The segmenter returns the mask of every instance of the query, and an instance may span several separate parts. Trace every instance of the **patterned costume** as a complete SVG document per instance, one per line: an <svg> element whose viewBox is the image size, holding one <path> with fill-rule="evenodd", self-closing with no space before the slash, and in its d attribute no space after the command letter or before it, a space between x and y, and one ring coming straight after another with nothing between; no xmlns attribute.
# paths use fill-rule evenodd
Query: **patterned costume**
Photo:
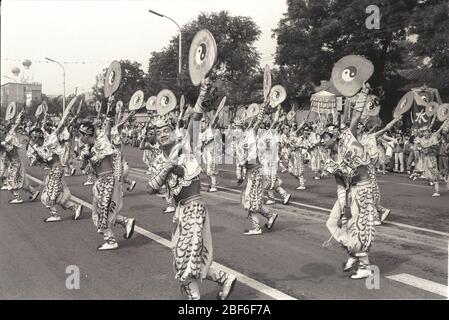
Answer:
<svg viewBox="0 0 449 320"><path fill-rule="evenodd" d="M291 149L291 153L290 158L288 165L288 172L299 180L299 187L296 189L305 189L304 167L304 163L303 152L305 145L303 137L298 137L291 135L289 141Z"/></svg>
<svg viewBox="0 0 449 320"><path fill-rule="evenodd" d="M258 140L258 156L261 162L263 170L265 177L265 188L267 192L270 202L267 201L267 205L273 203L274 197L274 191L281 195L284 200L284 205L288 201L290 197L285 190L281 187L282 181L278 176L278 162L279 164L278 147L280 138L275 130L270 129L260 136Z"/></svg>
<svg viewBox="0 0 449 320"><path fill-rule="evenodd" d="M438 149L440 145L439 135L437 133L433 133L427 138L417 138L416 140L420 147L421 148L422 158L423 174L426 179L434 185L434 192L433 196L439 196L439 187L440 173L438 169L437 157Z"/></svg>
<svg viewBox="0 0 449 320"><path fill-rule="evenodd" d="M333 237L345 247L351 256L360 257L366 256L374 238L374 221L377 210L373 182L369 179L359 180L359 174L358 170L370 164L370 158L363 147L352 134L348 128L342 135L339 144L339 153L337 162L330 160L326 165L326 170L344 181L344 187L339 184L337 190L338 198L331 212L330 216L326 225ZM343 225L339 227L337 222L342 218L341 213L346 205L350 207L351 211L351 215Z"/></svg>
<svg viewBox="0 0 449 320"><path fill-rule="evenodd" d="M172 236L173 265L176 279L181 283L181 290L190 301L200 299L199 280L206 279L216 282L222 286L222 290L219 294L219 299L226 299L233 288L236 278L231 275L212 266L213 252L209 215L205 205L200 196L201 185L199 176L201 168L193 152L189 134L190 130L179 139L180 132L174 131L166 117L162 116L155 121L156 128L160 130L162 136L175 134L174 144L161 145L162 151L164 147L171 148L168 155L163 152L156 157L149 170L148 188L150 193L156 193L164 184L172 195L176 205L176 211L173 218L174 230ZM195 115L203 113L202 103L208 88L202 85L200 95L194 109ZM192 137L192 141L197 141L196 137ZM188 126L191 130L192 122Z"/></svg>
<svg viewBox="0 0 449 320"><path fill-rule="evenodd" d="M268 220L267 229L270 230L274 223L278 215L269 211L262 203L264 190L266 185L264 173L257 154L257 141L254 129L250 128L245 131L243 142L241 146L243 149L240 153L245 155L244 162L247 169L247 183L246 188L242 195L242 202L244 209L248 211L248 217L250 220L252 225L252 229L245 232L244 235L255 235L263 233L261 227L257 214L264 216Z"/></svg>
<svg viewBox="0 0 449 320"><path fill-rule="evenodd" d="M370 276L368 253L373 242L375 231L375 221L377 213L375 185L372 180L373 168L369 167L372 161L369 151L364 146L354 135L356 126L363 117L369 94L369 85L363 83L362 90L355 96L353 108L354 110L350 127L342 132L339 138L337 149L338 155L326 163L325 167L327 171L335 176L337 184L337 200L332 209L326 225L333 238L345 248L349 256L343 271L348 271L357 266L357 272L350 277L354 279L362 279ZM350 207L350 213L345 209Z"/></svg>
<svg viewBox="0 0 449 320"><path fill-rule="evenodd" d="M381 221L381 215L385 216L391 211L385 208L380 204L381 200L381 196L379 187L376 176L375 169L379 162L382 157L382 153L381 153L377 144L376 138L375 134L364 135L361 139L361 143L369 155L371 162L367 167L369 176L373 186L373 191L377 210L375 216L375 224L379 225Z"/></svg>
<svg viewBox="0 0 449 320"><path fill-rule="evenodd" d="M35 200L40 192L33 187L32 187L27 177L24 164L21 162L18 150L23 146L20 143L18 134L16 131L21 119L20 115L16 120L16 122L6 136L5 140L0 143L4 147L6 159L5 158L7 164L5 177L6 179L6 188L12 192L14 199L9 202L12 203L22 203L23 201L18 190L24 190L31 194L31 199Z"/></svg>
<svg viewBox="0 0 449 320"><path fill-rule="evenodd" d="M122 186L120 182L120 168L114 167L117 163L117 159L120 155L119 151L113 146L104 130L98 130L94 144L91 148L88 154L82 153L83 159L88 159L97 177L92 189L93 193L93 202L92 219L94 224L97 228L98 233L103 234L105 243L97 249L100 250L108 250L118 248L117 242L112 231L112 226L117 224L126 228L126 239L130 238L134 230L135 220L118 214L122 208L122 201L123 195ZM109 162L112 167L110 170L100 170L103 161ZM80 127L80 132L85 129Z"/></svg>
<svg viewBox="0 0 449 320"><path fill-rule="evenodd" d="M319 145L319 138L318 133L312 131L307 140L308 146L308 151L310 155L310 166L311 170L315 173L315 179L320 179L320 177L322 166L321 164L322 160L322 151L320 146Z"/></svg>
<svg viewBox="0 0 449 320"><path fill-rule="evenodd" d="M244 165L245 157L243 153L243 149L238 146L242 143L243 135L243 130L239 125L234 128L228 129L225 134L226 138L226 141L230 141L229 146L226 150L233 159L235 159L236 167L236 173L237 183L240 184L246 179L246 166Z"/></svg>
<svg viewBox="0 0 449 320"><path fill-rule="evenodd" d="M74 218L75 220L81 215L82 206L71 201L71 193L64 179L64 168L61 163L60 159L65 151L61 145L55 133L49 135L41 147L37 144L30 144L27 154L30 160L30 165L36 165L36 164L50 168L44 180L44 188L42 192L41 201L50 211L51 217L45 220L46 222L61 221L61 217L57 214L57 206L58 204L65 209L69 209L75 212Z"/></svg>
<svg viewBox="0 0 449 320"><path fill-rule="evenodd" d="M216 191L217 178L218 172L217 164L221 163L222 159L221 135L219 131L208 127L200 133L199 138L199 143L202 150L202 165L204 166L204 170L211 180L211 186L210 191Z"/></svg>
<svg viewBox="0 0 449 320"><path fill-rule="evenodd" d="M128 179L129 173L129 164L125 161L123 152L122 151L122 138L120 133L120 129L115 125L111 130L111 141L117 152L113 155L114 169L114 173L119 181L122 183L125 183L130 186L128 187L128 191L132 191L136 185L136 181L131 181Z"/></svg>

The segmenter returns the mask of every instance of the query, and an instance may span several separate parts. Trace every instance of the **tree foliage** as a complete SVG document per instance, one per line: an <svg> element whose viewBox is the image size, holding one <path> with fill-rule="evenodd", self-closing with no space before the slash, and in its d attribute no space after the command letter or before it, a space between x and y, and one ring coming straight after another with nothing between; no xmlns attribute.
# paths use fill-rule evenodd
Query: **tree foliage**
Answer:
<svg viewBox="0 0 449 320"><path fill-rule="evenodd" d="M202 29L208 29L213 35L217 44L218 54L217 63L211 75L221 80L220 91L222 95L227 95L227 100L229 104L244 103L249 102L248 90L253 90L253 78L259 71L259 56L254 43L259 37L261 32L258 26L251 18L242 16L231 16L226 10L216 13L202 13L195 19L182 27L182 66L181 87L177 86L178 68L178 36L173 37L167 47L158 52L152 52L149 60L148 73L146 79L148 93L155 96L161 89L168 88L174 91L179 97L181 93L185 95L188 102L194 103L199 89L192 86L188 73L188 56L190 45L195 34Z"/></svg>
<svg viewBox="0 0 449 320"><path fill-rule="evenodd" d="M416 66L422 63L422 59L415 59L414 63L406 57L411 56L430 57L435 66L448 67L449 50L448 45L449 38L448 27L449 22L447 0L396 0L287 0L288 9L274 31L277 41L276 61L284 75L290 97L303 104L313 92L314 86L319 84L320 80L329 80L333 64L342 57L349 54L363 55L373 62L376 71L370 81L373 86L383 86L390 104L389 109L398 101L392 98L400 86L396 71L411 63ZM364 23L371 13L366 13L366 8L371 5L377 5L380 10L380 28L369 30ZM414 33L416 41L409 41Z"/></svg>

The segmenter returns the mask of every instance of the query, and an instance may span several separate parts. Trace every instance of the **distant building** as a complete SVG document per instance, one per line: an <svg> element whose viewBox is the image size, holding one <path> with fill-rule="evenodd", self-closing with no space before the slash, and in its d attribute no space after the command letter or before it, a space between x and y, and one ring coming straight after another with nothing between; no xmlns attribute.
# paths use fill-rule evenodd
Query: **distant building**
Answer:
<svg viewBox="0 0 449 320"><path fill-rule="evenodd" d="M33 101L40 101L42 96L42 83L17 83L9 82L1 85L1 98L0 103L2 109L6 108L11 102L27 103Z"/></svg>

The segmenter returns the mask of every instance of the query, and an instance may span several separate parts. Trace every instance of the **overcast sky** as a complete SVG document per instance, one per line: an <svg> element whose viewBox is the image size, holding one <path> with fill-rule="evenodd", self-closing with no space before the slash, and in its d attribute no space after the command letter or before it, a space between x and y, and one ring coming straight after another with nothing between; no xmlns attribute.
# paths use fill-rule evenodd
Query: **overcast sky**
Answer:
<svg viewBox="0 0 449 320"><path fill-rule="evenodd" d="M86 64L70 63L64 64L66 72L66 95L74 92L76 86L79 92L90 90L95 81L95 76L113 60L127 59L138 61L146 72L149 56L152 51L157 51L168 45L170 38L177 34L177 28L171 21L148 13L149 8L171 17L181 25L197 17L200 12L227 10L233 15L251 16L261 29L262 35L256 45L263 59L261 65L274 63L271 57L276 47L276 40L272 38L272 29L276 27L279 20L287 9L286 0L155 0L139 1L99 0L95 1L87 0L50 0L44 1L2 0L1 5L1 83L10 82L4 75L13 77L11 70L15 65L23 69L21 62L25 59L33 60L31 68L35 80L42 83L44 94L62 94L62 70L58 65L45 62L44 56L63 62L86 62Z"/></svg>

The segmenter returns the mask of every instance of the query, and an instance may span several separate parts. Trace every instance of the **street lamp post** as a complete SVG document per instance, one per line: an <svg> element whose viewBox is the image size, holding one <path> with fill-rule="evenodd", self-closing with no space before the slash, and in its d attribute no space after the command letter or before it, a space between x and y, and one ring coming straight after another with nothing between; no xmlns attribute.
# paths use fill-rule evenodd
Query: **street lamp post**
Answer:
<svg viewBox="0 0 449 320"><path fill-rule="evenodd" d="M59 62L54 60L47 57L45 57L45 59L51 62L53 62L57 64L62 68L63 72L63 113L65 110L65 106L66 102L65 98L66 94L65 81L65 70L63 65Z"/></svg>
<svg viewBox="0 0 449 320"><path fill-rule="evenodd" d="M182 32L180 27L178 23L171 18L162 14L159 13L152 10L149 10L149 12L156 15L160 17L166 18L173 22L177 27L179 31L179 43L178 48L179 46L178 61L178 87L181 88L181 83L182 63Z"/></svg>

